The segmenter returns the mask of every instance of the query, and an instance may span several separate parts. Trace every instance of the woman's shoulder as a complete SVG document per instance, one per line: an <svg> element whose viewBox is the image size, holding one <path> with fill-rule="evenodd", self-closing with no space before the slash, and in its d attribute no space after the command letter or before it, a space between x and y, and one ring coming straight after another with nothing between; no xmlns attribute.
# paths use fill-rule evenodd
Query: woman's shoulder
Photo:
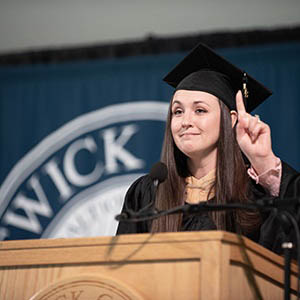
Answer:
<svg viewBox="0 0 300 300"><path fill-rule="evenodd" d="M127 206L134 210L137 210L148 204L151 201L153 193L153 181L149 175L143 175L135 180L131 185L127 191L127 192L125 196L125 202Z"/></svg>
<svg viewBox="0 0 300 300"><path fill-rule="evenodd" d="M136 179L130 186L127 192L127 194L134 191L144 191L144 190L149 188L153 182L149 175L147 174Z"/></svg>
<svg viewBox="0 0 300 300"><path fill-rule="evenodd" d="M283 161L281 161L282 165L282 173L280 191L280 196L282 197L287 196L291 196L296 194L299 195L300 193L300 173L290 166L290 165Z"/></svg>
<svg viewBox="0 0 300 300"><path fill-rule="evenodd" d="M127 191L124 202L122 212L128 213L129 211L136 212L147 206L151 202L153 182L149 175L145 175L136 179L131 185ZM117 235L121 234L140 233L149 232L148 222L120 222L117 231Z"/></svg>

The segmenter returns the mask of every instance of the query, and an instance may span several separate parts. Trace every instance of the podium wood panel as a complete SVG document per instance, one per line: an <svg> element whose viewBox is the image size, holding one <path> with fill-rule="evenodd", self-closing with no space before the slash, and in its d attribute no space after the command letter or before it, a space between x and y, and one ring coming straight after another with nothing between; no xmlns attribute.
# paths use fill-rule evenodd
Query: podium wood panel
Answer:
<svg viewBox="0 0 300 300"><path fill-rule="evenodd" d="M258 299L258 291L264 299L283 299L283 258L254 243L246 238L242 238L234 234L220 231L208 231L206 232L190 232L126 235L114 237L80 238L76 239L25 240L0 242L0 299L10 300L37 299L61 300L68 299L76 300L117 299L111 296L101 298L98 293L93 296L85 296L81 289L65 290L53 297L31 298L35 295L50 294L45 292L53 287L58 291L58 285L62 282L68 282L80 278L86 282L88 278L99 278L99 282L108 282L129 295L126 299L245 299ZM296 278L297 266L292 264L292 274L291 282L292 288L295 293L297 284Z"/></svg>

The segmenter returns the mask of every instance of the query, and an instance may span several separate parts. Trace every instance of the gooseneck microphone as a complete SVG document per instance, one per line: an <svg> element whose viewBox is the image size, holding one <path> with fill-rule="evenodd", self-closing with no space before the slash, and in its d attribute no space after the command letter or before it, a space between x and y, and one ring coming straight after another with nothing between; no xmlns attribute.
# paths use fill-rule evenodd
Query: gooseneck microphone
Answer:
<svg viewBox="0 0 300 300"><path fill-rule="evenodd" d="M167 177L168 173L168 172L167 168L165 164L159 161L152 166L150 170L149 177L152 179L153 183L151 187L149 188L153 190L148 191L151 193L151 200L148 204L137 211L129 210L131 209L126 209L126 202L125 204L125 208L122 212L122 213L115 216L116 221L123 221L136 218L137 217L145 217L149 215L153 215L155 212L155 208L154 210L152 209L155 203L157 189L159 184L165 181Z"/></svg>
<svg viewBox="0 0 300 300"><path fill-rule="evenodd" d="M157 188L158 185L166 180L168 172L167 168L165 164L159 161L160 162L155 163L152 167L149 174L150 178L153 180L154 186L156 186Z"/></svg>
<svg viewBox="0 0 300 300"><path fill-rule="evenodd" d="M153 210L149 211L149 209L153 207L155 204L156 195L157 191L158 185L166 180L168 172L167 168L165 164L159 161L153 165L148 176L152 179L154 188L153 192L151 196L151 201L144 207L140 210L139 210L138 214L139 216L144 213L148 211L150 214L154 212Z"/></svg>

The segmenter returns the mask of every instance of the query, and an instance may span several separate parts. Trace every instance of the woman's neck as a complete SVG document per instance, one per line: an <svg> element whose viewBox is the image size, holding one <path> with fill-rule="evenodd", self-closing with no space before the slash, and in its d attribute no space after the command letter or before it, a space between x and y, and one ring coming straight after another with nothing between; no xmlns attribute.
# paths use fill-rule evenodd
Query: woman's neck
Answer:
<svg viewBox="0 0 300 300"><path fill-rule="evenodd" d="M203 177L209 173L211 171L216 168L217 152L213 153L211 153L211 155L207 157L203 158L195 157L197 158L189 158L188 161L188 165L190 173L196 178L199 179Z"/></svg>

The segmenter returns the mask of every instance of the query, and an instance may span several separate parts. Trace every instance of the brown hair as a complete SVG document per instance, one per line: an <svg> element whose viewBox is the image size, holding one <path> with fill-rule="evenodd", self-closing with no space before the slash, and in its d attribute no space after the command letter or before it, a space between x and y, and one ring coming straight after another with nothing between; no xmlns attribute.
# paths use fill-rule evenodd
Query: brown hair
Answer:
<svg viewBox="0 0 300 300"><path fill-rule="evenodd" d="M210 202L222 204L236 202L243 203L248 202L249 196L249 178L246 172L246 167L243 156L236 139L235 130L232 126L231 117L228 107L221 101L219 101L221 111L220 130L220 134L217 146L217 155L216 180L213 187L215 190L215 196ZM167 165L168 171L168 176L165 182L160 185L157 193L156 204L157 209L164 210L183 204L183 198L185 187L185 178L191 175L188 169L187 158L177 147L174 142L171 132L171 125L172 113L170 104L167 120L165 132L164 142L162 150L161 161ZM218 230L225 230L235 232L249 233L255 229L260 223L260 218L257 212L238 210L234 212L212 212L211 216L216 225ZM171 215L153 220L151 232L166 232L179 231L181 227L182 215Z"/></svg>

